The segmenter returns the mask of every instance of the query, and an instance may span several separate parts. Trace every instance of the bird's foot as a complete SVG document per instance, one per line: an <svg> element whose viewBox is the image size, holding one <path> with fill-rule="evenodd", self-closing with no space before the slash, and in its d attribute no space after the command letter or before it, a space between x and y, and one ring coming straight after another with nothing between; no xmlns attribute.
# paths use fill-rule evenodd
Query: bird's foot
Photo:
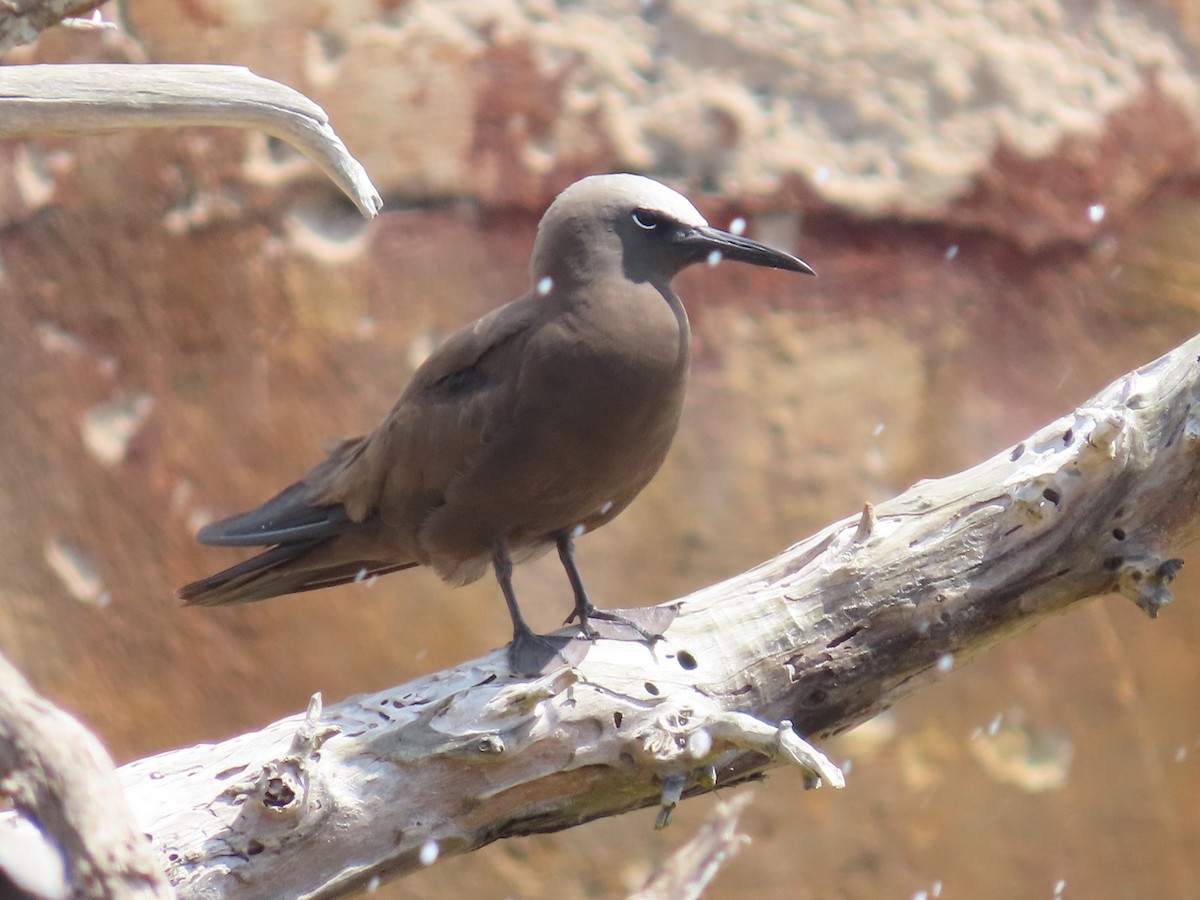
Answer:
<svg viewBox="0 0 1200 900"><path fill-rule="evenodd" d="M651 644L663 638L663 632L674 617L675 610L668 607L655 607L627 610L620 613L590 606L586 608L574 610L564 624L569 624L577 618L580 620L580 630L586 638L593 641L599 638L618 639L629 639L628 632L633 631L641 641ZM593 622L605 623L606 627L596 628Z"/></svg>
<svg viewBox="0 0 1200 900"><path fill-rule="evenodd" d="M587 647L572 637L538 635L531 630L517 632L508 647L507 655L510 670L516 675L533 677L543 675L556 668L575 665L582 661L587 651Z"/></svg>
<svg viewBox="0 0 1200 900"><path fill-rule="evenodd" d="M585 618L580 622L579 629L581 636L586 640L593 642L605 636L590 623L589 619ZM573 613L570 618L563 623L568 625L576 618Z"/></svg>

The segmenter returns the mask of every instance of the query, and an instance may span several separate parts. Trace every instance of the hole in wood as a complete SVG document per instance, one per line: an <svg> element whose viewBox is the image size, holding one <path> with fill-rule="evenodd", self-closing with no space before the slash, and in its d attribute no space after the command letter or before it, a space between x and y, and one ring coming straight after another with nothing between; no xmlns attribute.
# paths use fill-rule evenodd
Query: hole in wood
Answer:
<svg viewBox="0 0 1200 900"><path fill-rule="evenodd" d="M1126 533L1123 529L1119 528L1113 528L1112 534L1115 539L1119 541L1123 541L1126 537Z"/></svg>
<svg viewBox="0 0 1200 900"><path fill-rule="evenodd" d="M1044 498L1057 506L1060 502L1061 498L1061 494L1054 488L1047 487L1043 492L1043 496Z"/></svg>
<svg viewBox="0 0 1200 900"><path fill-rule="evenodd" d="M690 652L684 650L679 652L677 659L682 668L686 670L692 670L696 668L698 664L695 658Z"/></svg>
<svg viewBox="0 0 1200 900"><path fill-rule="evenodd" d="M273 778L269 782L264 793L263 804L270 807L283 808L293 803L295 799L295 791L281 779Z"/></svg>
<svg viewBox="0 0 1200 900"><path fill-rule="evenodd" d="M659 690L656 685L650 682L646 682L644 685L646 691L651 695L656 696L659 694Z"/></svg>
<svg viewBox="0 0 1200 900"><path fill-rule="evenodd" d="M863 630L861 626L855 626L843 634L836 637L829 641L827 646L832 649L850 640Z"/></svg>

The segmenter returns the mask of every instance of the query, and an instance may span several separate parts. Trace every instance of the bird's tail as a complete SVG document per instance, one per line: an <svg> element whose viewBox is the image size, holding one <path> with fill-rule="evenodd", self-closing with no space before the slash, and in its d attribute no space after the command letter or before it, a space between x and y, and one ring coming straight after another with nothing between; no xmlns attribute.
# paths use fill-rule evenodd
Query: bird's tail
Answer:
<svg viewBox="0 0 1200 900"><path fill-rule="evenodd" d="M188 584L178 589L175 594L187 605L212 606L246 603L291 593L308 591L361 580L415 566L416 562L389 564L367 561L340 562L332 566L312 557L323 557L322 549L331 542L327 538L285 544L273 547L245 561L206 578Z"/></svg>

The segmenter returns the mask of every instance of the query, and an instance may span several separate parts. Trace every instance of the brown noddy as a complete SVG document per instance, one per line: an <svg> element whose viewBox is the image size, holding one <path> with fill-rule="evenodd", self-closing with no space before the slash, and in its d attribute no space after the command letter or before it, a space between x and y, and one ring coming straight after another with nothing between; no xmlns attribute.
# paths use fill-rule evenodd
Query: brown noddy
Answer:
<svg viewBox="0 0 1200 900"><path fill-rule="evenodd" d="M514 633L508 656L515 671L535 671L562 645L534 634L521 615L511 581L512 565L556 547L574 593L574 613L585 636L596 636L590 620L628 621L591 605L573 559L573 538L604 525L625 509L659 469L677 429L688 375L690 331L685 309L669 282L688 265L722 258L810 274L815 272L797 257L710 226L688 199L662 184L634 174L588 176L560 193L540 222L531 258L532 290L456 332L420 366L384 421L367 436L343 441L301 479L256 509L205 526L196 537L204 545L270 547L245 562L179 589L178 596L189 604L212 606L239 603L351 582L419 565L430 566L451 585L470 584L492 567L508 606Z"/></svg>

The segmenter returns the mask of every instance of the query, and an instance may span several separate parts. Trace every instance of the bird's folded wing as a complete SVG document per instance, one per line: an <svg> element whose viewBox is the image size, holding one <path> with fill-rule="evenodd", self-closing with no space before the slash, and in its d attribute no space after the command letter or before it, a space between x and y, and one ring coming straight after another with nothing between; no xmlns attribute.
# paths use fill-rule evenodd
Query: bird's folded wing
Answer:
<svg viewBox="0 0 1200 900"><path fill-rule="evenodd" d="M314 506L309 499L309 490L303 482L297 482L257 508L207 525L198 532L197 539L202 544L220 546L264 546L276 544L288 544L325 538L344 531L354 524L341 506Z"/></svg>
<svg viewBox="0 0 1200 900"><path fill-rule="evenodd" d="M328 459L304 476L308 505L339 506L353 522L361 522L385 507L401 518L409 508L417 517L439 503L454 478L469 468L491 433L509 417L523 349L537 320L532 298L527 296L505 305L451 336L419 368L386 419L365 439L343 442ZM402 528L409 523L389 522Z"/></svg>

